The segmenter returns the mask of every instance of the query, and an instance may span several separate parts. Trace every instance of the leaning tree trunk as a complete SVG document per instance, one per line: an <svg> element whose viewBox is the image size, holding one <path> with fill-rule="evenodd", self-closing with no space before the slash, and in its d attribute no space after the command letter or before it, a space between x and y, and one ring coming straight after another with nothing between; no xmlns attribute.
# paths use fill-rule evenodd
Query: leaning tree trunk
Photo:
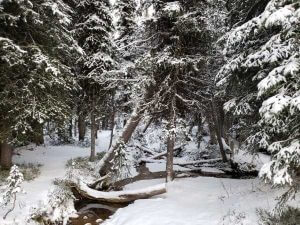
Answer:
<svg viewBox="0 0 300 225"><path fill-rule="evenodd" d="M167 147L167 154L166 173L166 182L168 182L173 181L174 177L173 162L174 155L175 137L175 123L176 117L175 100L175 96L174 96L170 104L169 111L169 119L168 128Z"/></svg>
<svg viewBox="0 0 300 225"><path fill-rule="evenodd" d="M114 133L115 119L115 115L116 113L114 108L111 116L111 121L110 128L111 132L110 135L110 139L109 148L111 148L113 140Z"/></svg>
<svg viewBox="0 0 300 225"><path fill-rule="evenodd" d="M132 135L139 123L142 118L146 108L144 104L151 98L153 92L153 88L148 88L148 89L145 94L143 99L138 102L132 113L130 118L127 122L122 134L118 139L115 144L111 146L111 147L100 161L98 164L99 172L102 177L108 174L111 170L112 166L112 162L111 162L115 155L116 150L118 149L120 145L128 143Z"/></svg>
<svg viewBox="0 0 300 225"><path fill-rule="evenodd" d="M111 148L113 140L114 133L115 119L116 111L115 106L115 102L114 100L115 96L113 93L112 98L112 111L110 121L111 119L110 128L111 132L110 135L110 139L109 148Z"/></svg>
<svg viewBox="0 0 300 225"><path fill-rule="evenodd" d="M78 117L78 129L79 141L84 141L86 129L85 116L80 113Z"/></svg>
<svg viewBox="0 0 300 225"><path fill-rule="evenodd" d="M12 146L6 143L2 143L1 145L0 143L0 151L1 155L0 160L0 164L2 169L10 169L12 165L12 155L13 151Z"/></svg>
<svg viewBox="0 0 300 225"><path fill-rule="evenodd" d="M112 168L111 161L114 158L115 152L121 144L125 143L126 145L130 139L132 135L139 123L142 118L144 111L145 110L141 110L140 106L138 105L134 110L124 129L122 134L116 142L108 151L100 161L98 165L99 169L99 172L101 176L105 176L110 170Z"/></svg>

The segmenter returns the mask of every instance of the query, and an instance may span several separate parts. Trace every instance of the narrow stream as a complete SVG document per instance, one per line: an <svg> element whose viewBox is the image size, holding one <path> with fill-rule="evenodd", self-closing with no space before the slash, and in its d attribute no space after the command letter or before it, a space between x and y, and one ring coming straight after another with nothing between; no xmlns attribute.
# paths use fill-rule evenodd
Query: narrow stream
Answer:
<svg viewBox="0 0 300 225"><path fill-rule="evenodd" d="M69 220L69 225L98 225L102 223L112 215L119 209L128 206L128 204L122 204L104 203L94 202L90 200L84 199L75 203L75 207L78 213L79 218L73 218ZM120 182L116 182L114 188L118 190L122 187L133 182L141 180L152 179L157 179L165 177L165 171L155 172L150 172L146 165L142 163L137 169L138 175L132 178L125 179ZM234 171L225 171L227 172L218 174L214 173L213 177L220 178L243 179L249 179L257 177L257 171L243 173ZM196 169L186 173L181 173L175 172L175 175L182 177L213 176L211 173L206 173Z"/></svg>
<svg viewBox="0 0 300 225"><path fill-rule="evenodd" d="M126 207L129 204L114 204L104 203L102 204L97 202L97 203L91 201L89 202L85 200L86 201L80 201L75 204L75 208L77 209L79 217L70 219L70 225L98 225L102 223L103 221L107 219L112 215L120 208Z"/></svg>

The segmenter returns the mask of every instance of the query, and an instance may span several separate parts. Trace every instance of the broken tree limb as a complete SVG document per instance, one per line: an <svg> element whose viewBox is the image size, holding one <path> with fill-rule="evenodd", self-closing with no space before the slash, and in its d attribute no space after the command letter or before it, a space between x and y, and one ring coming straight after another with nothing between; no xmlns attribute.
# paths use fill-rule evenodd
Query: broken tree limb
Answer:
<svg viewBox="0 0 300 225"><path fill-rule="evenodd" d="M103 182L103 181L109 177L109 174L106 175L102 177L96 181L93 182L95 183L90 184L89 187L95 189L99 183Z"/></svg>
<svg viewBox="0 0 300 225"><path fill-rule="evenodd" d="M145 151L144 152L149 154L153 156L150 157L150 159L158 159L164 156L166 156L167 152L168 151L166 151L159 153L156 152L144 146L138 145L135 146L141 150L141 151ZM184 147L186 145L179 145L174 147L174 151L176 151Z"/></svg>
<svg viewBox="0 0 300 225"><path fill-rule="evenodd" d="M101 202L116 203L129 203L139 199L144 199L148 198L165 193L166 193L166 186L165 184L161 184L149 187L136 190L120 191L116 191L108 192L98 191L90 188L84 183L80 181L77 184L73 183L69 185L74 188L75 188L78 193L85 198Z"/></svg>
<svg viewBox="0 0 300 225"><path fill-rule="evenodd" d="M162 157L167 155L167 151L165 151L163 152L158 154L151 157L150 159L156 160L154 159L160 159Z"/></svg>

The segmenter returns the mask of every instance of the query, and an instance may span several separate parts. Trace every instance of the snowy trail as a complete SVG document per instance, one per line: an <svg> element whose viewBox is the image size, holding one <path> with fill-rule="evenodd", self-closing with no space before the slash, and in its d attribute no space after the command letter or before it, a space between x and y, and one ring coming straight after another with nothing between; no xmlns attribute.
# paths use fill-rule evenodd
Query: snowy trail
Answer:
<svg viewBox="0 0 300 225"><path fill-rule="evenodd" d="M7 211L1 208L0 209L0 225L15 225L14 219L19 222L24 221L29 212L31 207L38 204L45 199L49 191L53 186L53 180L56 178L60 178L64 176L66 163L69 159L81 156L89 156L89 148L85 148L71 145L66 145L64 146L55 146L37 147L34 151L24 150L19 151L20 155L16 155L13 159L14 163L25 163L42 164L41 173L37 178L30 182L24 182L22 186L26 193L27 194L19 194L17 198L16 207L14 211L10 213L6 220L1 219L5 213ZM108 131L104 131L99 133L96 145L97 145L97 152L105 151L108 149L110 132Z"/></svg>

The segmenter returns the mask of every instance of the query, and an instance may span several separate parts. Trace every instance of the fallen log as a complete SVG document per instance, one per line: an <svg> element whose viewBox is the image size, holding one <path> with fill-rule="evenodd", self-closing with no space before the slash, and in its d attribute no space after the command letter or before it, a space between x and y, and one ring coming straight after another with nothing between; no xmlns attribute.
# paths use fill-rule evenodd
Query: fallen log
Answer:
<svg viewBox="0 0 300 225"><path fill-rule="evenodd" d="M166 193L166 185L165 183L145 188L136 190L121 191L117 191L107 192L99 191L89 188L88 185L80 181L77 184L73 183L69 185L75 189L82 197L93 200L101 202L114 203L129 203L139 199L145 199L158 195L165 193Z"/></svg>
<svg viewBox="0 0 300 225"><path fill-rule="evenodd" d="M166 178L166 171L159 171L155 172L151 172L139 174L136 176L117 181L114 183L112 188L115 190L122 190L123 187L131 183L132 183L143 180L161 179ZM203 169L192 169L190 170L185 170L181 171L179 170L175 170L175 178L187 178L203 176L204 177L227 178L232 178L232 175L226 174L226 173L222 171L216 172L218 171L207 171Z"/></svg>
<svg viewBox="0 0 300 225"><path fill-rule="evenodd" d="M218 159L199 160L187 162L176 162L176 161L172 164L180 166L199 165L202 165L207 163L209 164L222 162L222 159L220 158L216 158ZM143 163L165 163L165 160L154 160L153 157L151 158L143 158L138 162Z"/></svg>

